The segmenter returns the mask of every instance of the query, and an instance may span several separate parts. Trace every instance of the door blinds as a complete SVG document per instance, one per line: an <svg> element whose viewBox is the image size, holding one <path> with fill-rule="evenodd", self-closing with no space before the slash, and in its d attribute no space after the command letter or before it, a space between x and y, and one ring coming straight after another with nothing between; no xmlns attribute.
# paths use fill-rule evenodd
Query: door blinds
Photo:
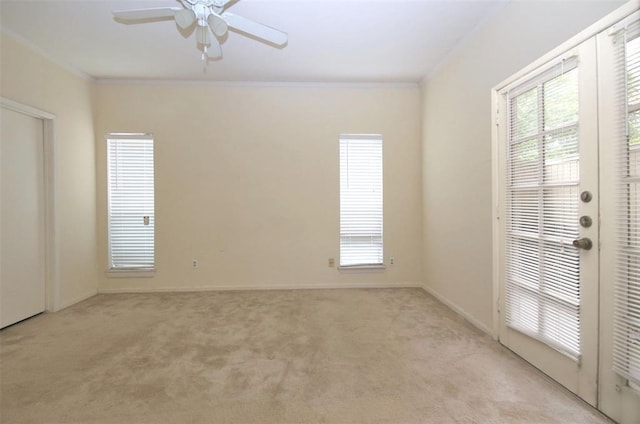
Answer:
<svg viewBox="0 0 640 424"><path fill-rule="evenodd" d="M154 171L153 140L150 136L126 135L109 135L107 139L108 167L108 225L110 269L154 269Z"/></svg>
<svg viewBox="0 0 640 424"><path fill-rule="evenodd" d="M382 137L378 135L341 135L340 140L340 266L369 265L379 265L383 263L383 180Z"/></svg>
<svg viewBox="0 0 640 424"><path fill-rule="evenodd" d="M578 236L579 165L578 125L579 109L577 58L573 57L563 61L510 90L508 94L508 135L505 252L505 309L507 325L556 349L577 360L580 354L580 268L579 251L571 244Z"/></svg>
<svg viewBox="0 0 640 424"><path fill-rule="evenodd" d="M615 291L614 370L640 389L640 23L637 21L625 30L616 34L617 78L620 124L617 140L618 147L616 184L617 188L616 223L616 258Z"/></svg>

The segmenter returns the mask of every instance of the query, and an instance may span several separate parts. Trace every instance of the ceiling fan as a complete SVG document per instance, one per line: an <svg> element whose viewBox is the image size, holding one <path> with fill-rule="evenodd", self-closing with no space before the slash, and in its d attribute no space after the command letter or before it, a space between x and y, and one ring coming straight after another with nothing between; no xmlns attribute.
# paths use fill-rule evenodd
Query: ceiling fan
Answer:
<svg viewBox="0 0 640 424"><path fill-rule="evenodd" d="M260 39L277 46L283 46L289 41L286 33L224 10L238 0L178 0L184 7L166 7L124 10L117 10L112 12L115 18L122 21L140 21L147 22L152 19L174 19L179 28L188 32L195 25L196 38L198 46L202 48L202 59L222 57L222 51L218 38L223 37L227 32L229 27L243 33Z"/></svg>

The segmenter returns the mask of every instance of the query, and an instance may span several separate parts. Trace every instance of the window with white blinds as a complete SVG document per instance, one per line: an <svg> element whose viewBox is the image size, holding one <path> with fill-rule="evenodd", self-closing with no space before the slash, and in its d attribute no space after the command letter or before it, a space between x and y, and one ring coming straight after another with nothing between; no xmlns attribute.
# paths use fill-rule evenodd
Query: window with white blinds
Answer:
<svg viewBox="0 0 640 424"><path fill-rule="evenodd" d="M383 264L383 170L382 139L381 135L341 135L340 140L340 266L379 265Z"/></svg>
<svg viewBox="0 0 640 424"><path fill-rule="evenodd" d="M620 109L620 124L618 140L617 192L616 261L615 290L614 371L628 379L632 385L640 389L640 23L636 22L616 35L618 80L618 94Z"/></svg>
<svg viewBox="0 0 640 424"><path fill-rule="evenodd" d="M578 222L579 178L578 120L579 116L578 71L576 58L571 58L511 89L508 94L508 138L506 200L505 312L507 325L556 349L577 360L580 355L580 271L579 252L571 243L579 236Z"/></svg>
<svg viewBox="0 0 640 424"><path fill-rule="evenodd" d="M111 270L153 270L155 261L154 232L154 165L153 138L148 135L122 134L108 134L107 139L108 183L108 220L109 266Z"/></svg>

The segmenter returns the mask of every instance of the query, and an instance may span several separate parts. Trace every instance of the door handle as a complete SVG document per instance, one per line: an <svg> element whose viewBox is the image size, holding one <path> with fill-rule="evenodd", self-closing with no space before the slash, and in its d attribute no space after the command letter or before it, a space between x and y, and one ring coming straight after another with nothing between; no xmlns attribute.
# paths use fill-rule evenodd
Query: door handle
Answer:
<svg viewBox="0 0 640 424"><path fill-rule="evenodd" d="M587 250L591 250L593 246L591 239L587 238L582 238L575 240L572 242L573 246L578 247L576 248Z"/></svg>

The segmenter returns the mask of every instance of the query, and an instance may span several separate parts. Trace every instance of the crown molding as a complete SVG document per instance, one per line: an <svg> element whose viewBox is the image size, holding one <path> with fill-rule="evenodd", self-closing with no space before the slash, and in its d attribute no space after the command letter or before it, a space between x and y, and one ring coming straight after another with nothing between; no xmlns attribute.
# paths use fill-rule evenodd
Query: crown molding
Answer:
<svg viewBox="0 0 640 424"><path fill-rule="evenodd" d="M4 36L8 37L39 55L63 69L84 80L92 82L96 82L94 78L88 74L78 69L66 62L60 60L20 35L12 31L5 28L0 28L0 33Z"/></svg>
<svg viewBox="0 0 640 424"><path fill-rule="evenodd" d="M145 79L98 79L93 81L98 85L127 85L150 86L194 86L198 87L203 86L219 87L266 88L383 88L412 89L419 88L418 82L323 82L319 81L299 82L265 81L223 81L189 80Z"/></svg>

